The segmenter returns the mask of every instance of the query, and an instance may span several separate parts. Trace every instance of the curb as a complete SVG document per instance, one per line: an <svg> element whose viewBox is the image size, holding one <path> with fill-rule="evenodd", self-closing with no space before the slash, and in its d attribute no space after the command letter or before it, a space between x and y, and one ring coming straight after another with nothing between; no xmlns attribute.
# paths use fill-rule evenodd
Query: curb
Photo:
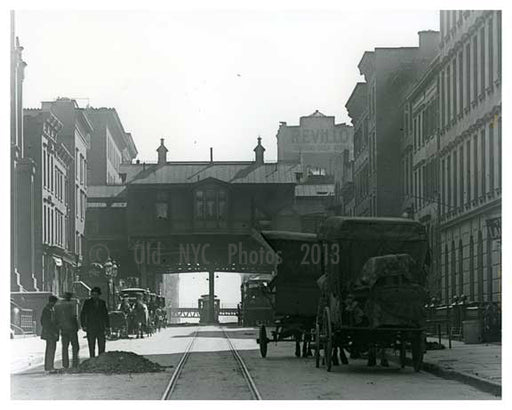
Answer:
<svg viewBox="0 0 512 410"><path fill-rule="evenodd" d="M501 384L496 383L473 374L459 372L428 362L422 362L422 370L430 373L442 378L452 380L458 381L471 386L481 391L492 394L492 395L501 397L502 393L502 388ZM406 358L406 365L412 366L412 361L410 358Z"/></svg>

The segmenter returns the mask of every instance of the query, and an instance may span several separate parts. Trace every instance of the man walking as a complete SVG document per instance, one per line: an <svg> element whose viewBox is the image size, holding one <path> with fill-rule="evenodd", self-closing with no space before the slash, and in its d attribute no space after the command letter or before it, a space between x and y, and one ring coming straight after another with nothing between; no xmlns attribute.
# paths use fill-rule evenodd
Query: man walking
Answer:
<svg viewBox="0 0 512 410"><path fill-rule="evenodd" d="M59 338L59 332L55 317L55 305L58 299L56 296L52 295L49 298L48 303L42 311L41 320L42 329L41 338L46 341L45 357L44 366L45 371L50 371L54 370L54 362L57 342Z"/></svg>
<svg viewBox="0 0 512 410"><path fill-rule="evenodd" d="M90 356L91 358L95 356L95 351L96 339L98 343L98 354L102 354L105 350L105 333L110 327L108 312L105 301L99 298L101 294L101 290L98 286L91 289L91 297L85 301L81 312L81 321L83 330L87 333L88 344Z"/></svg>
<svg viewBox="0 0 512 410"><path fill-rule="evenodd" d="M77 334L79 327L77 315L77 306L75 301L72 301L73 294L67 291L64 295L64 300L60 302L55 306L56 320L61 333L62 341L62 364L65 369L69 368L69 343L72 347L72 367L77 368L79 364L79 347L78 334Z"/></svg>

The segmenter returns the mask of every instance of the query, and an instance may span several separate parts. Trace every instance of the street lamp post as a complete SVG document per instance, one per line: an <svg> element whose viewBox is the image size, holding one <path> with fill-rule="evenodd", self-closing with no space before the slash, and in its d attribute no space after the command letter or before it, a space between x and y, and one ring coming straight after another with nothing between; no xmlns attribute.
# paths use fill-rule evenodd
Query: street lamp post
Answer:
<svg viewBox="0 0 512 410"><path fill-rule="evenodd" d="M110 293L111 284L112 276L112 271L113 265L110 259L110 257L104 265L104 269L105 275L107 279L107 288L108 286L107 293L107 305L111 310Z"/></svg>

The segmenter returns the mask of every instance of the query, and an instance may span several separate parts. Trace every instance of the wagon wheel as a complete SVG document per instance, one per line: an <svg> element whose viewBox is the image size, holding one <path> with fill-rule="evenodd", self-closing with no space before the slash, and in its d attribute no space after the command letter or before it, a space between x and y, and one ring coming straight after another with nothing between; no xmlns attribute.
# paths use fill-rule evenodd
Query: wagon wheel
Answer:
<svg viewBox="0 0 512 410"><path fill-rule="evenodd" d="M324 353L326 368L327 371L330 372L332 367L332 355L333 343L332 328L330 312L329 307L326 307L324 311L323 319L325 331L325 338Z"/></svg>
<svg viewBox="0 0 512 410"><path fill-rule="evenodd" d="M422 332L418 332L418 333L414 335L411 342L412 358L413 366L415 371L418 372L421 370L422 363L424 350L423 349L423 336Z"/></svg>
<svg viewBox="0 0 512 410"><path fill-rule="evenodd" d="M268 342L266 329L265 325L260 326L259 335L259 343L260 353L263 358L265 358L267 354L267 350Z"/></svg>
<svg viewBox="0 0 512 410"><path fill-rule="evenodd" d="M320 364L320 325L317 321L315 329L315 346L316 344L315 353L315 360L316 368L319 368Z"/></svg>

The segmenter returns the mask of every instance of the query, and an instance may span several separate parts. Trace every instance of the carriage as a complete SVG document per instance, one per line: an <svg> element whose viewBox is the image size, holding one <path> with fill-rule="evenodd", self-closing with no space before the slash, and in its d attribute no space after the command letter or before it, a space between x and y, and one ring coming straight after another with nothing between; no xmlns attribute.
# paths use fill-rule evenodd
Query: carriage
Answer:
<svg viewBox="0 0 512 410"><path fill-rule="evenodd" d="M241 318L243 326L256 326L262 324L268 324L273 322L273 301L270 293L268 289L269 279L265 279L258 277L254 278L251 278L243 282L241 286Z"/></svg>
<svg viewBox="0 0 512 410"><path fill-rule="evenodd" d="M320 293L316 283L321 271L319 258L320 252L316 234L279 231L262 231L262 236L276 254L276 274L267 287L269 299L272 301L274 313L274 328L269 339L267 333L267 326L261 325L259 331L258 343L262 357L266 357L268 344L271 341L275 342L291 340L295 342L295 353L296 357L311 355L310 343L315 327L318 300ZM300 345L303 341L302 352Z"/></svg>
<svg viewBox="0 0 512 410"><path fill-rule="evenodd" d="M330 217L322 225L318 237L322 251L322 275L317 282L322 293L319 301L316 328L316 364L318 368L321 362L320 351L324 352L323 360L328 372L337 357L338 348L343 363L348 363L344 350L348 351L353 359L368 353L368 365L375 365L376 352L388 348L399 349L402 368L405 364L406 348L411 347L414 370L419 371L423 357L423 329L425 322L424 306L426 299L425 283L426 279L424 265L429 263L428 242L424 226L413 220L398 218L358 218Z"/></svg>

